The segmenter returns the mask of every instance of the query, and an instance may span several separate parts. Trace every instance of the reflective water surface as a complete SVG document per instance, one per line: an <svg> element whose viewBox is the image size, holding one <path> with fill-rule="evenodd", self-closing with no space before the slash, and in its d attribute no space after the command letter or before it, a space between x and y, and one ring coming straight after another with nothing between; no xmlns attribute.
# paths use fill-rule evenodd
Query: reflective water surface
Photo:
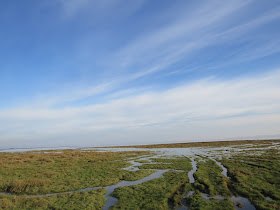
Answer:
<svg viewBox="0 0 280 210"><path fill-rule="evenodd" d="M230 147L218 148L204 148L158 148L154 149L132 148L86 148L80 150L96 150L101 152L104 151L110 151L114 152L123 151L150 151L156 154L153 156L142 157L136 161L133 159L128 160L131 164L131 166L122 169L124 170L137 171L143 163L136 162L142 160L146 160L150 163L152 163L150 159L155 158L177 156L189 157L191 160L192 170L188 172L189 182L191 183L195 183L194 173L196 172L197 168L197 163L194 159L198 155L206 157L216 162L216 164L222 168L221 174L230 179L228 175L226 167L223 166L222 163L217 160L219 157L217 152L223 150L230 149L232 153L232 151L237 151L241 148ZM155 170L156 172L142 179L135 181L122 181L114 185L108 186L105 187L107 191L105 195L107 201L103 208L104 209L108 209L116 203L119 199L109 196L115 189L119 187L137 185L147 181L161 177L167 170ZM248 199L243 197L233 197L229 198L234 202L236 209L246 209L251 210L255 209ZM50 150L75 149L72 147L64 147L62 148L44 148L22 149L10 149L0 150L0 152L20 152L33 151ZM87 188L74 191L65 192L57 193L53 193L41 195L28 195L28 197L39 197L57 195L66 193L70 193L86 191L102 188L103 187L95 187L91 188ZM176 209L188 209L187 198L193 195L194 191L189 191L185 196L182 203L185 205ZM222 200L225 198L221 196L217 196L211 197L208 194L202 193L203 199L208 200L213 199ZM210 157L209 152L213 155L217 151L216 158ZM237 207L237 203L242 203L242 208ZM265 198L268 200L271 200L270 196ZM13 195L8 193L7 193L0 193L1 194Z"/></svg>

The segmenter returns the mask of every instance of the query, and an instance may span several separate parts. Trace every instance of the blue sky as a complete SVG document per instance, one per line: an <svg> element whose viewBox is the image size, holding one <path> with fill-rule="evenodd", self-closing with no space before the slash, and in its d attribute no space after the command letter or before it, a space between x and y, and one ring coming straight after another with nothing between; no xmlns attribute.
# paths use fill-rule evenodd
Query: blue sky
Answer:
<svg viewBox="0 0 280 210"><path fill-rule="evenodd" d="M280 109L280 5L279 0L263 1L244 0L222 1L186 1L180 0L170 1L164 0L158 1L136 0L132 1L116 0L97 1L93 0L29 0L25 1L0 1L0 99L0 147L62 146L73 145L89 146L175 142L251 138L270 138L279 137Z"/></svg>

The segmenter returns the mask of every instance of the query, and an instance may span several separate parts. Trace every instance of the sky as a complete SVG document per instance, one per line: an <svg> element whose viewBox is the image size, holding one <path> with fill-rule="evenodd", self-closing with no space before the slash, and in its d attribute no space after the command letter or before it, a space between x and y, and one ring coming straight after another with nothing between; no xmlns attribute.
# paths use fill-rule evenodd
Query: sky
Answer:
<svg viewBox="0 0 280 210"><path fill-rule="evenodd" d="M132 0L100 0L31 0L21 1L0 1L0 148L52 146L92 146L125 145L243 139L280 138L280 2L276 0L265 1L243 0L222 1L218 0L172 0Z"/></svg>

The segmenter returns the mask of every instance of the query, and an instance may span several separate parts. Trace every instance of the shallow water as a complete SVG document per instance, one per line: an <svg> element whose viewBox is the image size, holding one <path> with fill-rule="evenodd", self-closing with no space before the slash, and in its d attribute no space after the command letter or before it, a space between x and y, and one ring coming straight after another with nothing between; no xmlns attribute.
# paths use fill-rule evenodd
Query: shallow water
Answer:
<svg viewBox="0 0 280 210"><path fill-rule="evenodd" d="M182 204L184 206L177 207L176 210L188 210L189 208L187 201L187 198L193 195L194 193L194 191L190 191L183 197Z"/></svg>
<svg viewBox="0 0 280 210"><path fill-rule="evenodd" d="M229 198L233 201L235 208L235 209L240 210L256 210L256 209L247 198L246 198L239 196L237 197L233 196ZM186 195L185 197L184 195L183 206L181 207L179 207L175 210L185 210L189 209L186 199L194 194L194 191L189 191ZM209 195L205 193L201 193L202 196L204 200L208 200L208 201L212 199L220 200L224 200L225 198L222 196L209 196ZM240 209L237 205L237 203L241 203L242 205L242 207Z"/></svg>
<svg viewBox="0 0 280 210"><path fill-rule="evenodd" d="M194 174L197 170L197 168L196 164L197 164L195 160L192 158L191 161L192 159L191 165L192 163L192 168L191 172L190 170L188 174L189 180L190 183L194 183L195 181Z"/></svg>
<svg viewBox="0 0 280 210"><path fill-rule="evenodd" d="M230 179L229 175L228 177L228 172L227 168L222 165L222 163L210 157L208 158L212 160L216 163L216 164L222 168L223 170L221 173L221 174Z"/></svg>
<svg viewBox="0 0 280 210"><path fill-rule="evenodd" d="M106 188L107 194L106 192L105 196L107 200L104 206L103 205L103 210L106 210L117 203L118 199L114 197L110 196L110 195L116 188L120 187L136 185L140 184L144 182L152 180L158 178L162 177L163 173L164 173L170 170L169 169L165 170L155 170L156 172L150 175L139 180L133 181L122 181L114 185L108 186ZM124 170L128 170L133 171L139 170L139 166L143 165L143 163L140 163L133 160L130 160L132 161L128 161L133 165L122 169ZM150 156L148 157L143 157L136 160L141 161L145 160L148 161L150 162L148 163L152 163L150 159L153 158L158 157L156 156Z"/></svg>
<svg viewBox="0 0 280 210"><path fill-rule="evenodd" d="M114 152L123 151L148 151L153 152L157 155L151 157L151 156L139 158L136 160L148 160L150 164L151 162L150 158L159 158L165 156L183 156L191 158L192 170L188 174L189 180L191 184L195 182L194 174L197 169L197 163L194 159L195 155L199 155L206 156L212 160L223 169L221 174L229 178L227 169L222 165L222 163L216 160L218 154L222 149L222 155L245 150L235 147L226 147L218 148L206 147L204 148L157 148L153 149L141 148L95 148L93 149L101 152L110 151ZM108 209L116 203L119 199L109 196L116 188L124 186L128 186L137 185L147 181L161 177L167 170L156 170L156 172L142 179L135 181L122 181L114 185L105 187L107 191L105 196L107 200L106 204L104 205L103 209ZM247 209L251 210L255 209L248 199L243 197L233 197L229 198L234 202L236 209ZM75 148L64 147L62 148L44 148L22 149L9 149L1 150L0 152L22 152L31 151L50 150L75 149ZM103 188L101 187L94 187L92 188L87 188L74 191L65 192L59 193L54 193L42 195L28 195L28 197L40 197L56 195L70 193L86 191ZM126 168L123 168L123 170L135 171L140 169L138 167L142 165L143 163L136 162L135 159L129 159L129 161L132 165ZM188 192L183 201L184 206L177 209L189 209L186 203L186 199L194 193L193 191ZM220 196L210 197L206 194L202 194L203 198L207 200L214 199L223 200L224 198ZM237 202L239 202L244 206L241 208L237 208ZM209 153L214 154L216 158L209 157ZM0 193L1 194L11 195L13 194L7 193ZM272 198L267 197L267 201Z"/></svg>
<svg viewBox="0 0 280 210"><path fill-rule="evenodd" d="M257 209L252 205L248 199L240 196L237 197L233 196L229 198L233 201L233 202L235 206L236 209L253 210ZM203 198L206 200L214 199L219 200L223 200L226 199L222 196L209 196L208 194L202 193L201 193ZM238 202L242 204L242 206L240 209L237 205Z"/></svg>
<svg viewBox="0 0 280 210"><path fill-rule="evenodd" d="M106 192L105 196L107 200L104 206L103 205L103 210L107 210L108 209L115 204L118 200L117 198L110 196L110 195L116 188L120 187L136 185L141 184L144 182L152 180L158 178L162 177L162 175L166 172L170 170L171 169L168 169L164 170L153 170L157 172L150 175L139 180L133 181L122 181L114 185L107 186L105 187L107 192ZM20 195L9 193L0 192L0 194L9 195L25 196L30 197L44 197L56 195L66 194L78 192L89 191L91 190L103 188L104 187L94 187L92 188L88 188L71 191L56 193L45 194L39 195ZM140 163L133 160L132 160L130 161L129 161L132 165L128 167L121 169L124 170L135 171L140 169L138 167L142 165L144 163ZM151 157L144 157L137 160L146 160L150 162L151 164L150 158L154 158L159 156L155 156Z"/></svg>
<svg viewBox="0 0 280 210"><path fill-rule="evenodd" d="M248 199L240 196L237 197L233 196L229 198L233 201L233 202L235 206L236 209L253 210L257 209L252 205ZM219 200L223 200L226 199L222 196L209 196L208 194L202 193L201 193L203 198L206 200L214 199ZM240 209L237 205L237 201L238 202L242 204L242 206Z"/></svg>
<svg viewBox="0 0 280 210"><path fill-rule="evenodd" d="M257 209L251 204L251 203L248 199L240 196L238 197L232 196L230 199L232 200L234 204L236 209L253 210ZM192 162L192 169L188 174L190 183L195 183L194 173L197 171L196 160L195 162L194 158L191 158ZM187 198L193 195L194 193L194 191L189 191L184 197L182 201L183 206L177 208L176 210L188 210L189 208L187 201ZM220 200L224 200L225 198L222 196L209 196L209 195L205 193L201 193L202 196L204 200L208 200L208 201L212 199ZM216 162L216 164L220 166L220 167L224 170L220 173L226 177L230 178L227 174L227 170L220 162L215 160L215 159L209 157L209 159L210 159ZM240 208L236 205L239 203L243 204L242 205L242 207Z"/></svg>
<svg viewBox="0 0 280 210"><path fill-rule="evenodd" d="M208 194L204 193L201 193L201 194L204 199L204 200L208 200L209 202L210 199L223 200L224 200L224 197L222 196L216 195L218 196L211 196L211 198Z"/></svg>
<svg viewBox="0 0 280 210"><path fill-rule="evenodd" d="M139 170L139 168L137 168L143 164L138 162L137 162L133 160L129 161L132 165L128 167L122 169L122 170L135 171Z"/></svg>
<svg viewBox="0 0 280 210"><path fill-rule="evenodd" d="M110 195L116 188L120 187L136 185L140 184L144 182L152 180L158 178L162 177L162 175L166 172L170 170L168 169L166 170L156 170L156 172L150 175L139 180L133 181L122 181L114 185L109 186L105 187L104 188L106 188L107 192L105 195L107 201L103 208L104 209L109 209L109 207L113 206L118 200L119 199L110 196ZM71 193L87 191L88 191L102 188L104 187L95 187L91 188L87 188L73 191L62 192L58 193L54 193L38 195L19 195L10 193L6 193L0 192L0 194L9 195L25 196L30 197L46 197L56 195L67 194Z"/></svg>
<svg viewBox="0 0 280 210"><path fill-rule="evenodd" d="M270 201L274 201L273 200L271 197L267 196L266 198L265 196L266 200Z"/></svg>
<svg viewBox="0 0 280 210"><path fill-rule="evenodd" d="M239 209L246 210L254 210L256 209L247 198L242 197L238 197L232 196L230 199L234 202L235 206L235 208L239 210ZM240 209L237 205L237 201L238 202L242 204L242 206Z"/></svg>
<svg viewBox="0 0 280 210"><path fill-rule="evenodd" d="M110 195L116 188L120 187L136 185L140 184L144 182L152 180L158 178L162 177L162 176L165 172L169 171L169 169L167 170L158 170L154 173L142 179L134 181L124 181L120 182L115 185L110 186L106 187L107 192L105 195L105 196L107 200L106 204L104 205L103 210L107 210L108 209L115 204L118 200L119 199L110 196Z"/></svg>

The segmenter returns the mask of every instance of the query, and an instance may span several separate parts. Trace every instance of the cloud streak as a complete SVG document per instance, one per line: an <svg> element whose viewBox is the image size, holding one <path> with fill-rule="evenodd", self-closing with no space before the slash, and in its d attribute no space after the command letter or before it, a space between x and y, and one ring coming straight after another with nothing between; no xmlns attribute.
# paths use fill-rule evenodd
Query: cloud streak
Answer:
<svg viewBox="0 0 280 210"><path fill-rule="evenodd" d="M268 12L260 14L255 18L249 18L242 22L237 22L233 21L238 11L242 9L246 11L253 1L235 1L226 3L215 1L211 1L201 6L195 7L189 15L184 12L178 14L164 26L155 28L154 30L138 35L124 46L119 48L113 53L106 56L106 64L105 66L107 74L113 74L112 78L105 78L103 82L93 82L95 86L87 85L81 85L82 81L69 85L69 91L57 90L53 93L37 97L36 101L45 101L41 98L49 98L43 103L48 106L53 106L57 104L65 104L102 94L107 93L119 87L128 83L160 72L167 71L164 75L173 75L168 69L179 62L191 63L182 68L176 68L175 72L178 74L186 72L201 71L213 68L225 67L233 64L240 63L271 55L279 52L279 41L268 37L265 39L260 40L251 36L245 36L252 33L262 26L280 18L278 9L273 9ZM192 60L200 57L199 53L202 53L210 47L221 47L230 43L242 43L240 47L224 54L218 62L214 60L208 63L204 62L191 64ZM85 6L89 4L94 4L87 1L76 1L63 1L65 9L69 8L75 8L76 12L83 11L80 4ZM108 3L103 12L106 13L106 7L114 8L117 5ZM79 54L85 55L84 51ZM229 25L228 22L234 22ZM90 54L87 48L87 54Z"/></svg>
<svg viewBox="0 0 280 210"><path fill-rule="evenodd" d="M164 0L160 6L157 2L138 0L129 2L120 0L99 1L79 0L57 0L51 3L40 4L40 16L36 13L39 21L31 22L37 18L24 19L30 28L22 38L24 46L39 46L33 49L22 47L23 56L13 52L8 45L0 53L13 55L3 66L7 66L7 73L11 69L11 75L1 74L3 92L1 96L7 99L0 110L0 142L10 142L27 141L35 143L39 138L41 143L50 138L53 145L60 138L62 144L66 142L75 144L79 138L83 144L100 144L108 142L135 142L148 143L164 140L192 140L210 138L224 138L245 135L277 135L277 127L280 107L279 94L279 61L275 58L280 52L279 31L280 7L277 1L262 3L250 0L238 0L225 2L214 0L200 2L194 1L177 1L173 3ZM52 31L49 36L39 37L47 31ZM5 37L10 37L15 31L10 31ZM16 17L13 23L22 23ZM47 26L40 29L41 21ZM12 63L16 60L22 61L17 64ZM277 69L266 73L267 69Z"/></svg>
<svg viewBox="0 0 280 210"><path fill-rule="evenodd" d="M196 8L191 14L179 14L170 21L164 27L157 27L152 31L137 36L123 47L106 57L106 64L109 58L111 66L107 66L107 72L117 72L118 73L113 80L117 85L122 84L164 71L179 62L190 62L210 47L220 47L224 45L235 44L241 45L238 49L234 49L230 54L220 55L225 58L218 61L213 61L206 65L207 69L215 68L244 62L271 55L279 52L279 42L274 39L261 40L250 35L257 29L267 24L280 18L278 9L273 9L254 18L249 18L242 22L234 22L228 25L235 17L238 11L242 9L247 10L253 1L236 1L229 3L231 4L212 1L200 7ZM196 63L194 67L177 69L177 73L183 72L202 71L205 66L205 62L200 63Z"/></svg>
<svg viewBox="0 0 280 210"><path fill-rule="evenodd" d="M277 134L276 125L280 123L280 100L278 96L280 89L279 81L280 77L280 70L254 78L242 78L226 81L220 81L212 78L208 78L161 92L153 92L111 100L110 102L82 107L73 107L57 109L8 109L0 111L1 141L12 139L27 139L32 140L59 137L64 139L69 138L68 143L75 142L78 135L87 136L83 144L101 144L104 140L100 135L108 136L107 141L116 143L120 136L124 136L138 139L132 133L145 132L145 142L155 142L160 139L167 140L164 134L171 138L171 133L176 133L177 141L185 139L193 140L203 138L233 137L239 135L254 135ZM234 128L245 127L236 133ZM117 132L116 136L109 136Z"/></svg>
<svg viewBox="0 0 280 210"><path fill-rule="evenodd" d="M146 77L164 72L160 77L165 76L171 76L173 71L177 74L188 72L202 72L212 68L226 67L230 65L249 61L271 55L279 52L279 40L268 37L260 38L251 35L257 29L267 24L280 18L278 7L262 13L257 14L252 17L247 17L241 21L235 20L239 11L248 11L254 2L237 0L228 2L210 1L201 4L194 4L193 8L187 13L183 9L171 17L167 15L166 24L154 27L154 29L140 33L119 47L114 51L104 56L103 67L107 75L111 75L96 81L92 78L87 84L83 84L83 81L72 81L68 86L66 91L62 84L53 92L40 94L34 97L36 101L37 106L54 106L63 104L71 106L71 102L77 101L114 91L122 91L118 89L126 84ZM112 10L119 10L123 5L123 1L110 1L102 3L96 1L80 0L73 0L69 1L57 0L62 8L62 13L69 18L73 18L79 13L83 13L89 8L95 8L91 13L93 16L100 17ZM193 62L201 57L200 53L202 54L211 47L220 47L229 45L229 43L241 46L228 52L222 53L218 62L214 59L208 62ZM144 5L145 1L139 1L138 3L128 4L126 14L130 14L136 11ZM92 60L90 48L94 49L94 46L88 46L83 53L84 47L74 56L82 56L86 55ZM176 64L182 62L184 63L182 68L175 67L175 70L170 71ZM184 3L181 7L190 10ZM97 13L95 13L96 8L103 8ZM86 75L86 79L91 79L91 76ZM94 60L90 62L101 62ZM88 44L82 43L83 46Z"/></svg>

